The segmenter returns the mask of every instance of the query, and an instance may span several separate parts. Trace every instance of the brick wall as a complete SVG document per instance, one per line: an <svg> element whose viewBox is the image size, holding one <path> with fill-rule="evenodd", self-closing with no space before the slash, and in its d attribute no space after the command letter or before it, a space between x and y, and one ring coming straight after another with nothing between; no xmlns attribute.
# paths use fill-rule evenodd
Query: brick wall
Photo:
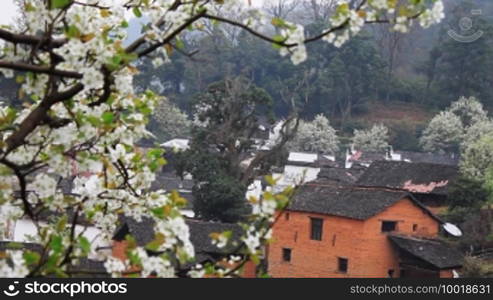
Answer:
<svg viewBox="0 0 493 300"><path fill-rule="evenodd" d="M300 212L285 212L273 228L273 243L269 246L268 257L269 274L274 277L387 277L390 269L394 270L394 277L399 276L398 258L386 234L381 232L381 220L398 221L397 232L416 235L433 236L438 235L439 223L412 203L410 199L405 198L377 215L365 221L355 220L342 217ZM310 217L320 218L324 219L322 241L310 240ZM348 259L348 269L347 273L338 272L338 258ZM290 263L282 260L283 247L292 249Z"/></svg>

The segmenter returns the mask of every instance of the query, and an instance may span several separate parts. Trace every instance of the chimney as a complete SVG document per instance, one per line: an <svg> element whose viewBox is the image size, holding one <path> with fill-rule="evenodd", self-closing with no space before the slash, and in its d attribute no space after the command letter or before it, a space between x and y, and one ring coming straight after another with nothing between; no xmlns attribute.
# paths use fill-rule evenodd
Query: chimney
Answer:
<svg viewBox="0 0 493 300"><path fill-rule="evenodd" d="M351 168L352 166L352 162L350 162L350 159L351 155L349 149L346 149L345 167L347 169Z"/></svg>

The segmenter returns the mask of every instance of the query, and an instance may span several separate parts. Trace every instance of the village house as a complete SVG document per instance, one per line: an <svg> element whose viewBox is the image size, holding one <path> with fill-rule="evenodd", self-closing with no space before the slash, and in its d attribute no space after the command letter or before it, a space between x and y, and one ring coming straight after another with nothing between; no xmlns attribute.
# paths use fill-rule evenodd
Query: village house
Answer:
<svg viewBox="0 0 493 300"><path fill-rule="evenodd" d="M462 266L462 256L438 238L442 221L418 201L409 192L380 188L366 188L351 186L335 186L329 181L319 179L302 185L293 201L273 226L273 240L268 249L268 273L274 277L455 277Z"/></svg>
<svg viewBox="0 0 493 300"><path fill-rule="evenodd" d="M375 187L380 187L406 191L412 193L413 196L436 214L444 212L448 206L447 199L449 188L457 178L459 174L457 167L452 165L424 163L413 163L398 161L375 161L369 167L361 176L356 183L358 186Z"/></svg>
<svg viewBox="0 0 493 300"><path fill-rule="evenodd" d="M243 230L239 225L188 219L186 222L189 227L190 233L190 239L195 251L195 260L184 265L178 266L178 276L185 276L195 265L204 265L207 263L217 263L229 267L235 267L229 263L232 256L242 257L240 253L235 253L241 237ZM128 242L125 236L130 235L134 238L137 245L144 247L155 238L153 229L154 223L152 219L144 218L139 222L132 218L124 217L120 217L120 225L113 238L112 255L122 260L122 261L127 259ZM219 248L212 243L211 234L216 233L221 233L227 231L232 231L231 242L223 248ZM241 277L246 278L254 278L256 275L256 265L250 261L243 266L241 273ZM148 251L148 255L161 255L159 252ZM128 273L139 271L135 269L128 269Z"/></svg>
<svg viewBox="0 0 493 300"><path fill-rule="evenodd" d="M459 162L459 156L452 154L429 153L408 151L394 151L393 147L389 146L387 150L378 152L355 150L352 145L351 148L346 150L344 162L344 167L347 169L358 167L367 168L374 162L379 161L389 161L415 163L427 163L450 166L458 166Z"/></svg>

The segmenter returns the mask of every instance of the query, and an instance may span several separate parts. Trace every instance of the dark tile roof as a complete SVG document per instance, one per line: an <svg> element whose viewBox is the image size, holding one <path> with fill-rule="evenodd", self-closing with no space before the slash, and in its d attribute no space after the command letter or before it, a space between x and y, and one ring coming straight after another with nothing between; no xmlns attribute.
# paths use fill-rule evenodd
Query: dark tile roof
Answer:
<svg viewBox="0 0 493 300"><path fill-rule="evenodd" d="M0 251L11 250L28 250L36 252L41 252L43 248L42 247L41 245L34 243L27 243L8 241L0 241Z"/></svg>
<svg viewBox="0 0 493 300"><path fill-rule="evenodd" d="M382 187L406 190L415 193L423 193L446 194L448 186L458 177L458 168L453 166L425 163L413 163L394 161L377 161L372 163L359 179L356 183L361 186L374 187Z"/></svg>
<svg viewBox="0 0 493 300"><path fill-rule="evenodd" d="M449 269L462 267L463 261L463 255L442 241L434 239L426 239L392 234L387 237L398 247L398 248L406 253L426 262L427 263L438 269Z"/></svg>
<svg viewBox="0 0 493 300"><path fill-rule="evenodd" d="M341 186L335 185L323 179L317 179L317 180L304 184L297 192L287 210L308 212L339 216L344 217L361 220L365 220L377 214L396 203L402 199L407 197L422 209L435 218L426 208L414 199L408 192L377 188L364 188L352 186Z"/></svg>
<svg viewBox="0 0 493 300"><path fill-rule="evenodd" d="M98 261L86 258L82 258L74 265L68 268L72 276L79 277L85 277L89 276L94 277L111 277L106 270L104 266L104 261Z"/></svg>
<svg viewBox="0 0 493 300"><path fill-rule="evenodd" d="M210 222L195 220L187 220L186 222L190 230L190 239L195 249L196 253L203 253L221 254L232 249L229 248L221 249L212 244L210 234L215 232L220 233L226 231L232 231L233 233L231 247L233 247L238 243L243 231L239 225L222 223ZM154 221L149 218L143 218L141 222L137 222L135 219L127 217L120 217L120 221L121 225L115 234L114 239L123 239L126 234L129 233L134 237L139 246L144 246L154 239Z"/></svg>
<svg viewBox="0 0 493 300"><path fill-rule="evenodd" d="M305 161L287 160L286 165L296 166L309 167L317 168L328 167L339 167L340 164L336 161L334 161L328 158L321 154L318 154L318 155L317 159L313 162Z"/></svg>
<svg viewBox="0 0 493 300"><path fill-rule="evenodd" d="M188 220L187 223L190 229L190 237L191 241L195 248L196 253L229 253L229 251L234 249L238 245L240 237L242 236L243 230L239 225L235 224L219 223L213 222L209 222L194 220ZM230 245L224 249L220 249L211 243L211 239L210 234L215 232L220 233L225 231L230 231L233 233L231 241L232 241L231 245Z"/></svg>
<svg viewBox="0 0 493 300"><path fill-rule="evenodd" d="M128 217L121 215L119 218L120 227L116 231L114 239L119 240L123 240L127 234L131 235L139 246L144 246L150 242L154 240L155 236L154 230L154 226L155 222L150 218L144 218L139 222L133 218Z"/></svg>
<svg viewBox="0 0 493 300"><path fill-rule="evenodd" d="M341 184L354 184L359 178L363 172L362 170L355 168L345 169L347 168L327 167L323 167L318 175L318 178L322 178L326 180Z"/></svg>
<svg viewBox="0 0 493 300"><path fill-rule="evenodd" d="M445 154L433 153L427 153L407 151L395 151L396 154L400 154L402 160L409 160L415 163L430 163L446 165L455 166L459 165L459 156L457 155L453 156Z"/></svg>

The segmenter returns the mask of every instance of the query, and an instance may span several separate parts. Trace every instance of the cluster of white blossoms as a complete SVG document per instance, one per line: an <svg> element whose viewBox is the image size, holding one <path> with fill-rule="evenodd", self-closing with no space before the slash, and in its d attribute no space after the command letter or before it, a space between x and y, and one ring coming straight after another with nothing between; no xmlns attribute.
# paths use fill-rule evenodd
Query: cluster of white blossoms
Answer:
<svg viewBox="0 0 493 300"><path fill-rule="evenodd" d="M493 133L493 119L489 118L487 112L479 100L473 97L468 98L464 97L460 97L458 101L453 102L450 107L438 114L431 120L420 139L420 144L423 150L433 152L463 152L470 146L484 136L489 135Z"/></svg>
<svg viewBox="0 0 493 300"><path fill-rule="evenodd" d="M0 278L5 278L9 277L18 278L25 277L29 272L28 268L25 265L22 251L12 251L8 250L6 253L10 260L10 264L5 260L0 260Z"/></svg>
<svg viewBox="0 0 493 300"><path fill-rule="evenodd" d="M112 257L110 257L105 261L104 265L105 269L111 274L115 277L120 276L124 271L128 269L128 262L125 262L120 259Z"/></svg>
<svg viewBox="0 0 493 300"><path fill-rule="evenodd" d="M158 277L170 278L175 276L175 271L171 264L169 260L163 259L160 257L153 256L149 256L144 248L138 247L131 251L130 256L136 261L140 261L139 265L141 266L141 277L148 277L153 274Z"/></svg>
<svg viewBox="0 0 493 300"><path fill-rule="evenodd" d="M288 34L286 30L281 31L281 34L287 35L287 39L284 41L288 44L295 44L294 48L281 48L280 52L281 56L285 56L286 54L291 53L291 60L294 65L297 65L303 62L307 59L307 54L306 47L304 44L305 37L304 34L304 30L303 26L299 25L290 25L294 28L289 30Z"/></svg>
<svg viewBox="0 0 493 300"><path fill-rule="evenodd" d="M324 36L324 40L332 44L337 47L341 47L345 43L353 36L359 33L366 23L375 23L384 22L393 24L393 30L404 33L408 32L409 28L413 23L413 20L417 18L421 26L425 28L438 23L445 17L443 12L444 8L441 0L432 0L433 5L430 7L423 1L404 1L400 2L392 0L369 0L363 2L357 7L352 7L345 1L341 1L330 20L331 24L330 28L336 28L343 25L347 25L344 29L336 32L331 32Z"/></svg>
<svg viewBox="0 0 493 300"><path fill-rule="evenodd" d="M425 11L420 15L419 20L421 26L425 28L430 27L430 26L435 24L441 20L445 17L444 8L444 4L440 1L436 1L431 9Z"/></svg>
<svg viewBox="0 0 493 300"><path fill-rule="evenodd" d="M180 46L180 35L187 30L201 30L204 21L217 22L223 11L239 16L230 25L248 28L260 36L270 24L279 28L280 36L263 38L274 43L280 50L281 55L289 55L295 65L307 59L305 30L303 26L272 18L256 8L246 5L247 0L187 1L164 0L144 1L140 0L124 1L126 5L110 0L62 0L56 1L24 0L25 30L16 33L14 28L2 28L2 33L10 31L17 34L3 34L0 52L2 62L9 62L0 70L6 77L14 77L20 85L18 105L10 108L0 103L0 216L10 224L35 213L46 212L56 217L37 225L39 235L32 240L50 247L46 261L8 251L0 260L0 276L26 276L26 265L38 264L37 275L63 275L70 263L89 254L88 241L77 231L71 230L67 212L75 214L101 231L101 239L110 242L123 214L138 221L150 217L154 223L155 240L151 244L155 251L166 251L167 255L152 257L147 255L142 247L129 247L129 262L102 255L108 272L117 276L129 268L142 270L141 275L175 276L174 261L193 262L194 251L188 228L180 211L183 204L182 198L163 190L149 192L155 174L165 163L161 149L141 149L135 145L142 137L153 137L146 129L146 125L160 98L151 92L136 93L131 85L137 72L137 60L148 56L158 66L169 60L169 49ZM395 10L395 0L370 0L360 7L350 7L347 1L340 1L333 17L321 37L338 47L360 31L365 24L387 18L391 23L399 16L399 23L406 27L416 15L424 27L439 21L443 16L443 5L437 0L429 7L421 1L408 1L406 9ZM291 190L279 194L265 193L261 199L252 200L253 212L244 227L245 233L240 239L244 246L242 258L259 257L262 247L270 237L270 226L278 209L285 208ZM137 17L145 16L149 22L138 41L126 41L129 13ZM231 235L219 235L216 245L227 246ZM63 181L73 181L73 189L67 193L58 184ZM214 273L200 269L193 276ZM0 232L6 232L4 224Z"/></svg>
<svg viewBox="0 0 493 300"><path fill-rule="evenodd" d="M355 129L354 134L352 140L352 144L355 149L361 151L369 151L374 152L385 151L389 146L389 131L387 127L383 124L375 124L369 129L365 130L361 130Z"/></svg>

